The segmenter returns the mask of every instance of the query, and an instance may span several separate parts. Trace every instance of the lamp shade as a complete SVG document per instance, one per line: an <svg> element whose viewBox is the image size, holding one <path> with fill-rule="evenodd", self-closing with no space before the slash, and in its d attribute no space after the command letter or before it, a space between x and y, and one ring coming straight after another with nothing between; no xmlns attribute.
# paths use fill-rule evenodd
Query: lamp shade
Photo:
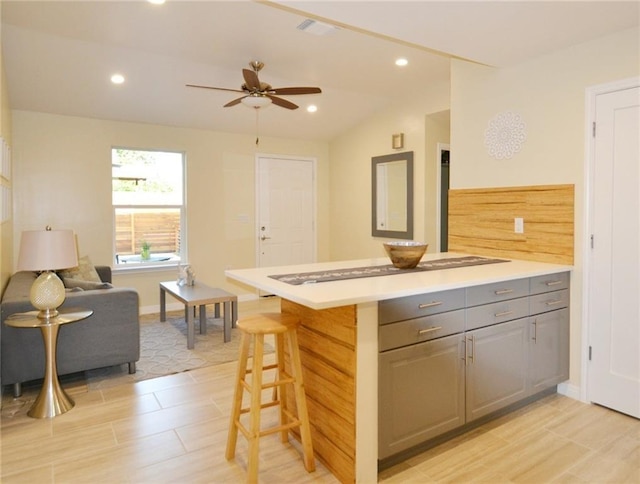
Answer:
<svg viewBox="0 0 640 484"><path fill-rule="evenodd" d="M24 231L22 234L17 267L18 270L35 271L42 271L63 269L78 266L78 261L75 236L73 230L38 230L34 231Z"/></svg>

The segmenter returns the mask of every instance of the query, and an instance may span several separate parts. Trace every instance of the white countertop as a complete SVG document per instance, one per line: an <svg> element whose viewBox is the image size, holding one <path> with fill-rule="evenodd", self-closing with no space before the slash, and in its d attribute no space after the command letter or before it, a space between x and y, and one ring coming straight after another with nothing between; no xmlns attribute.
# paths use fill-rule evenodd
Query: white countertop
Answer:
<svg viewBox="0 0 640 484"><path fill-rule="evenodd" d="M572 270L572 266L519 260L509 260L509 262L430 271L423 271L408 273L297 285L293 285L268 277L274 275L310 272L361 267L389 265L389 258L378 258L297 265L246 269L225 270L226 277L314 309L321 309L368 302L471 286L528 277L558 273ZM439 253L425 255L421 261L467 256L472 254Z"/></svg>

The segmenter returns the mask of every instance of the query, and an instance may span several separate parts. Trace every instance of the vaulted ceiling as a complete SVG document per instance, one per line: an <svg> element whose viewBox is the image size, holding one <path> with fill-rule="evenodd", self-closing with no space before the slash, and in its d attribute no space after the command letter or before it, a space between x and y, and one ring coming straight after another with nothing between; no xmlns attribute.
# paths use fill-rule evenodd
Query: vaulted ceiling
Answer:
<svg viewBox="0 0 640 484"><path fill-rule="evenodd" d="M322 94L283 97L301 106L293 111L274 106L259 110L261 135L314 140L329 140L380 110L422 92L437 83L448 83L450 57L456 57L493 66L507 66L620 30L638 27L640 2L446 1L287 1L281 2L168 0L161 6L142 1L2 1L2 48L11 105L14 109L241 133L256 133L256 111L241 105L224 108L238 93L184 87L189 83L239 89L243 82L241 70L255 59L266 63L259 78L275 87L321 86ZM297 27L308 18L339 27L326 35L314 35ZM114 85L108 80L115 71L126 76L125 84ZM409 65L400 69L393 64L397 57L407 57ZM313 102L319 110L311 115L304 108Z"/></svg>

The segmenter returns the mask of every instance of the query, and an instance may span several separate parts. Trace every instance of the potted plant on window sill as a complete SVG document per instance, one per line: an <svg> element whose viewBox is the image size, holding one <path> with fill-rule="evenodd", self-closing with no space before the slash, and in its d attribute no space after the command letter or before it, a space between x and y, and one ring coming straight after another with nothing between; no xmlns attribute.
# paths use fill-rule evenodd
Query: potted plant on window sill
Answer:
<svg viewBox="0 0 640 484"><path fill-rule="evenodd" d="M151 246L147 241L143 240L141 244L141 260L149 260L150 258L150 248Z"/></svg>

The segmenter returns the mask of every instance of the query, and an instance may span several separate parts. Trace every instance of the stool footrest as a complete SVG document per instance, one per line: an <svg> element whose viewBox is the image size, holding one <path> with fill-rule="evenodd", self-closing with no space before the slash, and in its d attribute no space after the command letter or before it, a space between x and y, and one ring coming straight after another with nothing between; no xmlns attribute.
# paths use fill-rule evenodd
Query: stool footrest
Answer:
<svg viewBox="0 0 640 484"><path fill-rule="evenodd" d="M287 384L292 384L296 381L293 377L283 372L282 376L283 377L279 379L272 382L261 384L261 390L272 388L277 386L281 386ZM242 380L241 383L246 390L250 393L252 389L252 386L246 380Z"/></svg>
<svg viewBox="0 0 640 484"><path fill-rule="evenodd" d="M299 427L301 424L300 420L296 420L288 423L272 427L259 431L258 436L260 437L282 431L287 430L294 428ZM240 422L236 420L236 425L243 435L249 440L251 439L251 435L249 430Z"/></svg>
<svg viewBox="0 0 640 484"><path fill-rule="evenodd" d="M280 400L275 400L273 401L261 404L260 409L263 409L272 407L277 406L280 404ZM241 408L240 410L240 414L242 414L249 413L251 410L250 406L245 408Z"/></svg>
<svg viewBox="0 0 640 484"><path fill-rule="evenodd" d="M262 371L266 371L279 368L277 364L269 364L271 365L266 365L262 367ZM251 368L247 368L246 373L249 374L253 372L253 369Z"/></svg>

